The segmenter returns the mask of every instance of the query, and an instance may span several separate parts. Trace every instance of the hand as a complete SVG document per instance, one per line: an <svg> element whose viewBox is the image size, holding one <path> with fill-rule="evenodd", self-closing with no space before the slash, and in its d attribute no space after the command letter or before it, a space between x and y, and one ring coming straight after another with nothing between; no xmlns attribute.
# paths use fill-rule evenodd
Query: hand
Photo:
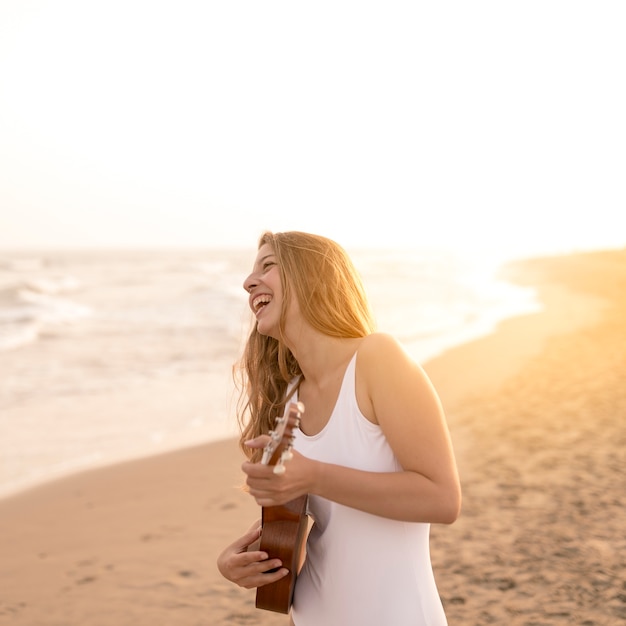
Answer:
<svg viewBox="0 0 626 626"><path fill-rule="evenodd" d="M250 549L255 542L260 538L261 530L261 523L257 520L245 534L227 547L218 557L217 564L220 573L227 579L242 587L249 589L275 582L288 574L288 569L282 567L282 562L278 559L269 559L268 554L262 551ZM268 572L276 568L281 568L274 572Z"/></svg>
<svg viewBox="0 0 626 626"><path fill-rule="evenodd" d="M281 474L274 474L274 467L260 463L245 462L242 466L242 470L247 476L246 482L249 492L260 506L272 506L284 504L311 491L312 480L316 466L316 462L303 456L292 449L292 458L285 463L285 472ZM250 448L264 448L270 439L266 434L245 442Z"/></svg>

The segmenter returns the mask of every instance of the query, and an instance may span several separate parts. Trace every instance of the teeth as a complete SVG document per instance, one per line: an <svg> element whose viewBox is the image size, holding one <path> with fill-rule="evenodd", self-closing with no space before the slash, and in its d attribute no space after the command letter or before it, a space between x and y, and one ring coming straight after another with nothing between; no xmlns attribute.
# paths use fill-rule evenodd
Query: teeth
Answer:
<svg viewBox="0 0 626 626"><path fill-rule="evenodd" d="M258 311L261 307L261 306L266 304L270 302L272 297L266 294L263 294L254 299L252 304L255 311Z"/></svg>

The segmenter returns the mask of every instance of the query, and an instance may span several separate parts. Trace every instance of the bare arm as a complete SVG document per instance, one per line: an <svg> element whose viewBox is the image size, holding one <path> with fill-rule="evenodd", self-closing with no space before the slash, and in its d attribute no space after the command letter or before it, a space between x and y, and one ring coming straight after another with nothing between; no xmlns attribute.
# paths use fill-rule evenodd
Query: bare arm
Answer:
<svg viewBox="0 0 626 626"><path fill-rule="evenodd" d="M399 472L382 473L368 472L312 460L295 453L286 473L276 477L267 466L245 463L243 469L247 473L250 492L263 507L283 503L303 493L311 493L360 510L390 518L409 521L452 523L459 514L461 499L459 479L445 418L437 395L423 370L413 362L395 340L386 335L376 334L362 341L357 362L357 399L364 416L380 425L403 469ZM257 448L264 443L261 437L251 444Z"/></svg>

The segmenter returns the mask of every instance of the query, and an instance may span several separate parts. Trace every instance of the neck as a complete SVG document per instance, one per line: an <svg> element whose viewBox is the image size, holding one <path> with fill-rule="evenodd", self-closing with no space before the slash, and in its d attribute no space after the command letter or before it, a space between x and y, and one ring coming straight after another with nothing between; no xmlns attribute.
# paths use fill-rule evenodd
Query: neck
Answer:
<svg viewBox="0 0 626 626"><path fill-rule="evenodd" d="M290 347L302 371L304 380L310 385L322 388L330 381L334 380L338 372L343 372L347 363L356 351L362 338L337 338L317 333L311 341L302 341Z"/></svg>

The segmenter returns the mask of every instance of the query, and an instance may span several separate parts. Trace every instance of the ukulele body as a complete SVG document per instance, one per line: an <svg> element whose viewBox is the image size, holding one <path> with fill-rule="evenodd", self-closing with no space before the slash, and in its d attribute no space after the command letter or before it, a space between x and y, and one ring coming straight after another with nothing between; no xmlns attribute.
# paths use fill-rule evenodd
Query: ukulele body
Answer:
<svg viewBox="0 0 626 626"><path fill-rule="evenodd" d="M291 607L296 580L302 557L308 523L308 519L306 514L307 496L302 496L282 505L262 508L262 529L260 545L260 550L267 552L270 558L278 558L289 571L288 575L277 581L257 588L256 601L256 608L287 614Z"/></svg>

